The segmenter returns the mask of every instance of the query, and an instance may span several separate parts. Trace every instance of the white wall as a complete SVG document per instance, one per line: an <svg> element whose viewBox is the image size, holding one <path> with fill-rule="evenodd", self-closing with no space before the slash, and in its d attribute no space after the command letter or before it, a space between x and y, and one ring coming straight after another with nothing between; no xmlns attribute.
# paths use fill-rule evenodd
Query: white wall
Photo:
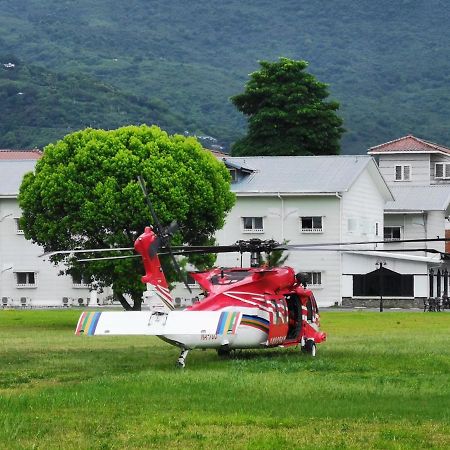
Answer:
<svg viewBox="0 0 450 450"><path fill-rule="evenodd" d="M383 240L384 209L385 201L380 192L375 182L368 171L364 171L354 183L349 191L343 194L342 213L342 242L346 242L366 240ZM376 234L376 223L378 223L378 237Z"/></svg>
<svg viewBox="0 0 450 450"><path fill-rule="evenodd" d="M88 299L90 290L86 288L74 288L72 284L72 277L58 276L59 268L42 258L37 257L43 252L42 248L26 240L23 234L17 234L15 219L21 216L21 212L17 200L13 198L7 199L2 198L0 202L0 298L7 297L13 299L15 307L19 305L21 297L31 298L31 306L61 306L63 297ZM16 271L25 272L36 272L36 287L17 287Z"/></svg>
<svg viewBox="0 0 450 450"><path fill-rule="evenodd" d="M428 153L422 154L405 152L400 154L387 154L379 155L379 168L388 185L430 185L430 156ZM395 181L395 165L411 165L411 181Z"/></svg>
<svg viewBox="0 0 450 450"><path fill-rule="evenodd" d="M442 184L446 185L450 185L450 180L448 179L436 179L435 176L435 164L438 163L450 163L450 157L439 154L432 154L430 157L430 176L431 184L441 185Z"/></svg>
<svg viewBox="0 0 450 450"><path fill-rule="evenodd" d="M308 196L280 196L265 197L259 196L251 197L238 195L236 204L227 218L224 229L219 231L216 236L219 244L229 244L241 239L259 238L264 240L271 239L281 242L288 240L290 244L299 244L335 242L340 240L340 199L334 195ZM331 305L340 300L340 254L335 252L306 252L290 251L286 264L292 266L296 271L308 272L313 271L322 273L322 286L313 288L317 300L320 306ZM305 233L301 231L300 222L300 216L323 216L323 233ZM242 229L242 217L264 217L264 233L244 233ZM221 254L217 261L217 266L240 266L240 255L230 254ZM249 255L244 255L243 266L250 265Z"/></svg>

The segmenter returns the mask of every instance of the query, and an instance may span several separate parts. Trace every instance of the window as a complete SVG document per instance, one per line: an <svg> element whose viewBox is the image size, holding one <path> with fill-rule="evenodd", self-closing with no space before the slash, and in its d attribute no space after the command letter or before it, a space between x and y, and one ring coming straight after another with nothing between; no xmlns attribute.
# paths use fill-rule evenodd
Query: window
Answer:
<svg viewBox="0 0 450 450"><path fill-rule="evenodd" d="M435 178L438 179L445 179L450 178L450 163L436 163L435 166Z"/></svg>
<svg viewBox="0 0 450 450"><path fill-rule="evenodd" d="M24 234L24 232L22 228L21 227L20 222L20 218L14 218L16 231L16 234Z"/></svg>
<svg viewBox="0 0 450 450"><path fill-rule="evenodd" d="M409 165L396 165L395 168L395 181L409 181L411 178L411 166Z"/></svg>
<svg viewBox="0 0 450 450"><path fill-rule="evenodd" d="M375 222L375 236L379 236L379 222Z"/></svg>
<svg viewBox="0 0 450 450"><path fill-rule="evenodd" d="M72 274L72 284L74 288L89 288L91 284L91 282L89 278L83 275L77 274L76 275Z"/></svg>
<svg viewBox="0 0 450 450"><path fill-rule="evenodd" d="M393 226L389 227L384 227L384 239L393 241L402 239L401 238L401 227L399 226Z"/></svg>
<svg viewBox="0 0 450 450"><path fill-rule="evenodd" d="M237 169L232 168L228 170L231 176L231 182L233 183L238 181Z"/></svg>
<svg viewBox="0 0 450 450"><path fill-rule="evenodd" d="M264 230L263 221L263 217L243 217L243 231L247 233L262 233Z"/></svg>
<svg viewBox="0 0 450 450"><path fill-rule="evenodd" d="M199 284L198 283L192 276L190 273L187 273L186 280L187 278L187 285L191 288L200 288Z"/></svg>
<svg viewBox="0 0 450 450"><path fill-rule="evenodd" d="M313 286L318 287L322 286L322 273L320 272L306 272L307 278L309 285L315 287Z"/></svg>
<svg viewBox="0 0 450 450"><path fill-rule="evenodd" d="M34 272L16 272L16 286L19 288L24 287L28 288L37 286L36 281L36 273Z"/></svg>
<svg viewBox="0 0 450 450"><path fill-rule="evenodd" d="M307 233L318 233L323 232L322 216L304 216L300 218L301 226L301 231Z"/></svg>

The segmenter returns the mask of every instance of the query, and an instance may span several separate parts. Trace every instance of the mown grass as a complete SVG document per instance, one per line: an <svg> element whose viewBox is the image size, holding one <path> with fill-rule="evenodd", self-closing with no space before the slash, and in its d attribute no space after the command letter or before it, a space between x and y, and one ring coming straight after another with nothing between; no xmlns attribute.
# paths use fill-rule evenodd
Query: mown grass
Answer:
<svg viewBox="0 0 450 450"><path fill-rule="evenodd" d="M323 328L329 333L329 341L319 347L318 356L312 359L293 349L243 352L229 360L219 360L214 352L193 351L189 354L186 369L181 371L173 367L179 351L154 337L79 337L72 335L80 311L0 311L0 448L65 448L99 449L132 448L363 448L450 448L450 314L401 312L324 312L322 316Z"/></svg>

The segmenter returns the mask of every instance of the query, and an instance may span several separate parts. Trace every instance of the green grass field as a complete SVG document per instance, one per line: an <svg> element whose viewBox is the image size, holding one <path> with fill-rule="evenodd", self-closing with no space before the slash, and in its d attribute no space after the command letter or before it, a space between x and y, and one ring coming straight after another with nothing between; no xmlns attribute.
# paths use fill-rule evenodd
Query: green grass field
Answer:
<svg viewBox="0 0 450 450"><path fill-rule="evenodd" d="M324 448L450 448L450 313L386 312L322 312L322 326L329 336L329 341L319 346L316 358L311 358L294 349L243 352L228 360L218 359L214 351L193 351L188 355L186 370L175 369L178 350L153 337L78 337L73 334L80 311L6 311L0 311L0 448L16 449L202 448Z"/></svg>

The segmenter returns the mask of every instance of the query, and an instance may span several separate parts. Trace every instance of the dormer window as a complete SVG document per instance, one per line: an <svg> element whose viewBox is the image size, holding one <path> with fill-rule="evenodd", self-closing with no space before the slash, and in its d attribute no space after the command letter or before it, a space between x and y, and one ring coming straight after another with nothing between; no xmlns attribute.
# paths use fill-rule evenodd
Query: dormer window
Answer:
<svg viewBox="0 0 450 450"><path fill-rule="evenodd" d="M238 177L237 170L234 168L229 168L229 172L231 176L231 183L234 183L238 181Z"/></svg>
<svg viewBox="0 0 450 450"><path fill-rule="evenodd" d="M411 177L411 166L409 165L396 165L395 168L395 181L410 181Z"/></svg>
<svg viewBox="0 0 450 450"><path fill-rule="evenodd" d="M435 166L435 178L438 179L446 179L450 178L450 163L436 163Z"/></svg>

